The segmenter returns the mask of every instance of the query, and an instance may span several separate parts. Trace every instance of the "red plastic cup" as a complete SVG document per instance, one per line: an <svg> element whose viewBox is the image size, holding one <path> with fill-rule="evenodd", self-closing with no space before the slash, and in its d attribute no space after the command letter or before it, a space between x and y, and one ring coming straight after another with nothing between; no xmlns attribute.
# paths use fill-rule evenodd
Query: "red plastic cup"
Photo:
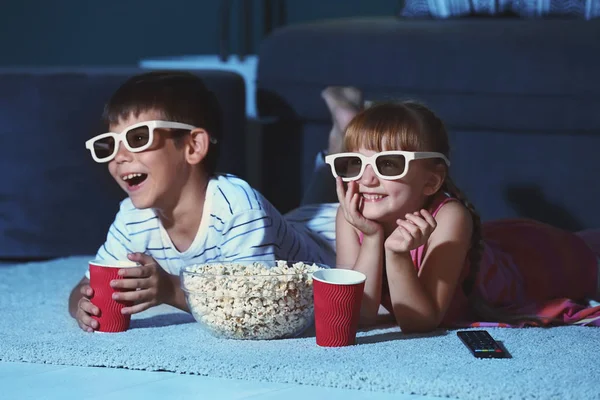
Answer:
<svg viewBox="0 0 600 400"><path fill-rule="evenodd" d="M90 280L90 285L94 292L91 302L99 308L100 312L99 316L92 316L99 324L97 331L102 332L121 332L125 331L129 328L131 316L120 313L123 307L132 306L132 302L116 301L112 299L112 293L120 291L112 288L110 285L111 280L122 279L118 274L119 269L139 266L138 264L130 261L94 260L89 262Z"/></svg>
<svg viewBox="0 0 600 400"><path fill-rule="evenodd" d="M355 343L366 276L359 272L346 269L326 269L313 272L314 314L315 318L316 344L323 347L338 347L354 345Z"/></svg>

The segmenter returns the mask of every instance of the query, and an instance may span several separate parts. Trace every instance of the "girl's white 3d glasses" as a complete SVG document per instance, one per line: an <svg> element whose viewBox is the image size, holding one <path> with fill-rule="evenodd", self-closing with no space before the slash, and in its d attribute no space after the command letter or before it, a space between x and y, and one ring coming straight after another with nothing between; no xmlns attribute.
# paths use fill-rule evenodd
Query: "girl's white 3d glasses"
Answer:
<svg viewBox="0 0 600 400"><path fill-rule="evenodd" d="M395 180L403 178L408 172L410 163L413 160L419 159L440 158L450 167L450 162L444 154L436 152L420 152L398 151L384 151L368 156L358 153L348 152L329 155L325 157L325 162L331 166L332 174L336 177L341 177L344 182L359 180L362 176L367 165L371 165L375 173L380 179L389 180Z"/></svg>

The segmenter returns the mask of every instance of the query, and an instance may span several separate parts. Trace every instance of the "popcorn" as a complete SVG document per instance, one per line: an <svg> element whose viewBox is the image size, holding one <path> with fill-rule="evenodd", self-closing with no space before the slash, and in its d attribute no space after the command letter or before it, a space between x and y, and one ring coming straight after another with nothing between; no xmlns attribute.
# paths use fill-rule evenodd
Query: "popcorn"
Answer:
<svg viewBox="0 0 600 400"><path fill-rule="evenodd" d="M235 339L275 339L295 336L305 329L313 320L313 305L312 272L322 269L315 264L310 265L300 262L289 265L286 261L278 260L272 268L258 261L246 264L232 262L228 263L199 264L187 267L182 274L182 283L190 309L195 319L213 332L216 336Z"/></svg>

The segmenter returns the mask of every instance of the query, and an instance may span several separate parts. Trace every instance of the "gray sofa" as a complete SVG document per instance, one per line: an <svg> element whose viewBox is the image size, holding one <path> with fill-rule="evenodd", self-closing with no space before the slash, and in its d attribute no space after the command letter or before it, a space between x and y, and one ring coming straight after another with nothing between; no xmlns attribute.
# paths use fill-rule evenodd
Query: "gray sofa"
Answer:
<svg viewBox="0 0 600 400"><path fill-rule="evenodd" d="M100 122L104 104L115 89L131 75L142 72L136 69L74 69L49 68L45 69L0 69L0 169L2 173L0 188L0 259L31 259L95 253L104 240L119 203L126 196L109 175L106 165L95 164L84 145L85 140L107 129ZM244 177L246 169L245 151L245 86L243 78L234 72L208 71L195 71L215 93L222 105L224 124L220 170L234 173Z"/></svg>
<svg viewBox="0 0 600 400"><path fill-rule="evenodd" d="M475 18L440 20L412 20L392 18L364 18L324 21L290 26L277 30L261 44L257 77L257 105L261 118L266 121L264 132L266 158L263 181L271 183L264 191L282 210L294 207L308 183L316 152L325 147L331 122L319 94L326 85L353 85L362 89L368 99L416 99L429 105L443 118L450 132L453 161L451 172L459 185L469 196L485 219L520 216L536 218L572 230L600 226L600 214L596 210L600 189L596 173L600 144L600 20L538 20Z"/></svg>

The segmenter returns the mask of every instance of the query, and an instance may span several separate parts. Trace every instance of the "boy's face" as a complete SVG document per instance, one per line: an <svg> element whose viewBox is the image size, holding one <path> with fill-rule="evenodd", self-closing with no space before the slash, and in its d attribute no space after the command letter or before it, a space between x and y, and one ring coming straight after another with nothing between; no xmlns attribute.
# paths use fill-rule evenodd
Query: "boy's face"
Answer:
<svg viewBox="0 0 600 400"><path fill-rule="evenodd" d="M191 167L187 163L185 157L185 146L176 147L173 138L169 135L169 130L156 128L153 143L147 150L135 153L129 152L121 142L118 152L114 159L109 162L109 171L117 182L130 197L135 207L140 209L149 208L167 208L174 207L179 191L177 186L183 184L187 168ZM109 127L111 132L121 132L128 127L137 123L155 120L162 120L163 116L157 111L141 112L137 117L133 115L121 120L116 124Z"/></svg>

